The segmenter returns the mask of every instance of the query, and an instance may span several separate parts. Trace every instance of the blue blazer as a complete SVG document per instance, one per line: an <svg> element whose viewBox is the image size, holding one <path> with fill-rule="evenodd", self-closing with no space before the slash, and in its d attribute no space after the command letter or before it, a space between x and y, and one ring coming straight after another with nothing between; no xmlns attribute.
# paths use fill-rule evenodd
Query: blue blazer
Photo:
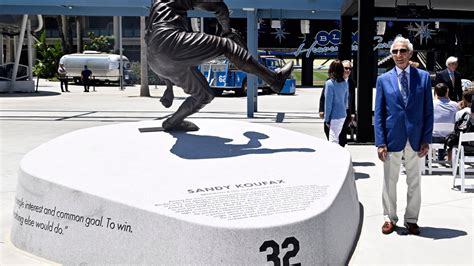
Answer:
<svg viewBox="0 0 474 266"><path fill-rule="evenodd" d="M416 68L410 67L410 82L408 101L406 108L399 88L397 76L395 68L377 77L376 90L374 122L375 140L375 146L386 145L389 152L403 151L408 139L414 151L419 151L422 143L432 143L433 117L433 106L431 80L428 72Z"/></svg>

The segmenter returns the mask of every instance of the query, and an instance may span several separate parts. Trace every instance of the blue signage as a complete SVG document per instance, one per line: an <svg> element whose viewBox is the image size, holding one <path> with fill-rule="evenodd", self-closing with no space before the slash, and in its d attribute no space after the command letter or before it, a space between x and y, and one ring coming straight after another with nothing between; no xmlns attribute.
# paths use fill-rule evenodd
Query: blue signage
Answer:
<svg viewBox="0 0 474 266"><path fill-rule="evenodd" d="M301 54L306 53L306 57L309 57L311 53L317 54L321 54L334 53L338 52L338 46L341 42L341 33L339 29L335 29L328 32L323 30L316 33L313 43L311 44L309 48L305 48L306 46L306 39L302 42L294 53L295 56L299 56ZM381 49L389 49L393 41L383 42L383 36L374 36L374 40L377 44L374 48L374 50ZM358 51L358 32L354 32L356 33L352 33L352 51Z"/></svg>

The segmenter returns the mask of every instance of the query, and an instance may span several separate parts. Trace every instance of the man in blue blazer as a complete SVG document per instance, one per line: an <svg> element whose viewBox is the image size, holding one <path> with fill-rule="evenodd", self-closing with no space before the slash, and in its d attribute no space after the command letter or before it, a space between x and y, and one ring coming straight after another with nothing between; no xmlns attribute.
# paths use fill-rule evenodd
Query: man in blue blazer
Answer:
<svg viewBox="0 0 474 266"><path fill-rule="evenodd" d="M420 178L420 158L425 157L429 150L429 144L432 140L433 120L433 103L430 77L428 72L410 66L409 61L413 52L413 46L408 39L397 37L394 41L390 50L396 66L391 70L378 77L376 85L376 95L374 120L375 142L379 159L384 162L383 208L384 216L384 223L382 229L383 234L389 234L393 232L398 221L397 212L397 186L402 158L404 156L407 179L407 205L404 218L404 224L410 233L416 235L420 233L417 223L421 204Z"/></svg>

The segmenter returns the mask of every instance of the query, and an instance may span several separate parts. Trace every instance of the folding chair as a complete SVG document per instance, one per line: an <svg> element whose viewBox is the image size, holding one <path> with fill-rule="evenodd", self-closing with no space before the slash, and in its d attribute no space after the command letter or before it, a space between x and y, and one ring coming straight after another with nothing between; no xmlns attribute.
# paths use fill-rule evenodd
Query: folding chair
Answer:
<svg viewBox="0 0 474 266"><path fill-rule="evenodd" d="M439 165L439 163L445 163L447 162L443 160L439 160L436 156L440 149L444 149L444 143L434 143L430 144L430 152L429 150L427 157L428 155L427 165L426 169L430 175L431 175L433 171L442 172L451 172L453 171L452 166L450 167L433 167L433 163ZM454 131L454 123L434 123L433 131L442 132L450 132Z"/></svg>
<svg viewBox="0 0 474 266"><path fill-rule="evenodd" d="M464 133L461 132L460 135L458 147L452 149L456 149L456 153L453 166L453 187L454 189L457 176L457 169L459 166L459 174L461 181L461 192L465 192L465 188L474 188L474 185L465 185L466 169L466 163L474 163L474 155L468 157L465 153L465 148L462 144L467 142L474 141L474 132Z"/></svg>

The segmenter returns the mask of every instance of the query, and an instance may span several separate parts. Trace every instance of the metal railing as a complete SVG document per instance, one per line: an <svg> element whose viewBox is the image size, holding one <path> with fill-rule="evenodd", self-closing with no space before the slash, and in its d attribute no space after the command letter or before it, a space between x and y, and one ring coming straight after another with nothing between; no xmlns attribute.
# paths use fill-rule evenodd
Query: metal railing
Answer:
<svg viewBox="0 0 474 266"><path fill-rule="evenodd" d="M0 80L11 81L12 79L13 73L14 63L8 63L6 64L0 65ZM16 79L17 80L27 80L29 75L28 76L29 71L27 70L29 70L28 66L19 64L18 69L18 73Z"/></svg>

